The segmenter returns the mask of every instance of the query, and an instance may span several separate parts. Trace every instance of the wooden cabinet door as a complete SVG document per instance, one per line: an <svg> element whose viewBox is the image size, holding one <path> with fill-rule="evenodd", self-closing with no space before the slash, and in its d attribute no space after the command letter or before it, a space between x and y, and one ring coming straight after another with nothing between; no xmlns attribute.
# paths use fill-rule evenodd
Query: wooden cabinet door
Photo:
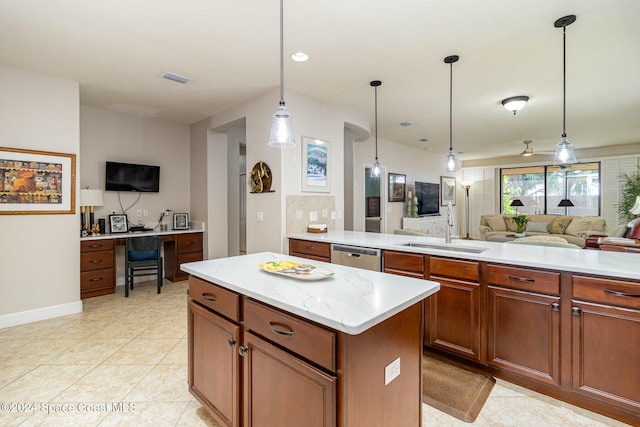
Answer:
<svg viewBox="0 0 640 427"><path fill-rule="evenodd" d="M573 369L572 388L577 392L636 412L640 410L640 358L639 354L640 344L640 311L597 304L574 301L572 305L572 345Z"/></svg>
<svg viewBox="0 0 640 427"><path fill-rule="evenodd" d="M440 290L427 300L429 305L429 328L428 345L439 348L475 360L480 360L480 293L479 284L460 280L449 279L434 276L430 279L440 282Z"/></svg>
<svg viewBox="0 0 640 427"><path fill-rule="evenodd" d="M336 378L282 350L249 332L245 332L243 345L244 353L244 407L243 414L245 427L298 427L303 425L307 427L331 427L336 425Z"/></svg>
<svg viewBox="0 0 640 427"><path fill-rule="evenodd" d="M490 365L510 371L554 385L559 385L560 310L559 297L498 287L488 286L488 317L487 322L488 334L488 360Z"/></svg>
<svg viewBox="0 0 640 427"><path fill-rule="evenodd" d="M240 427L240 369L238 347L240 340L240 326L230 322L190 300L189 305L189 387L191 392L218 420L221 424L227 427Z"/></svg>

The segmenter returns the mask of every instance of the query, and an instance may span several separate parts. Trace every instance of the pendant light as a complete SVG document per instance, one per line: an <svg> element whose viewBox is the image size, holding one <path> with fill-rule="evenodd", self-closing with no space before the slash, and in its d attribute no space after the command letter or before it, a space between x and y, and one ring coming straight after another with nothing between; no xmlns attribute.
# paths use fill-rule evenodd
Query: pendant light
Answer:
<svg viewBox="0 0 640 427"><path fill-rule="evenodd" d="M374 87L375 113L375 160L373 165L371 169L371 177L376 178L380 176L381 168L378 158L378 129L377 106L377 88L383 83L379 80L375 80L370 82L370 86Z"/></svg>
<svg viewBox="0 0 640 427"><path fill-rule="evenodd" d="M565 165L572 164L577 162L572 143L567 139L566 130L566 26L570 25L576 21L576 15L568 15L555 21L554 27L563 29L563 128L562 139L557 145L554 160L554 164L559 165Z"/></svg>
<svg viewBox="0 0 640 427"><path fill-rule="evenodd" d="M292 127L291 118L285 107L284 94L283 59L283 0L280 0L280 98L279 105L273 119L268 145L272 147L292 147L296 145Z"/></svg>
<svg viewBox="0 0 640 427"><path fill-rule="evenodd" d="M459 162L457 158L454 153L452 143L452 77L452 70L453 64L459 60L459 55L450 55L452 56L447 56L444 60L445 63L450 64L450 126L449 130L450 142L449 152L446 158L445 163L445 172L457 172L460 168Z"/></svg>

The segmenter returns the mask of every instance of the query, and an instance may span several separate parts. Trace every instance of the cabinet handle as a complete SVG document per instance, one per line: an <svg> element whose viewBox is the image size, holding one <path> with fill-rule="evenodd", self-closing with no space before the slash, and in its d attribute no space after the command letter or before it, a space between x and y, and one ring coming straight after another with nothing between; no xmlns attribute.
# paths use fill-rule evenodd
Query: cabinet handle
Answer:
<svg viewBox="0 0 640 427"><path fill-rule="evenodd" d="M292 329L285 325L279 324L273 322L269 322L270 327L273 332L279 335L285 336L287 337L291 337L295 334L294 333ZM289 329L289 331L285 331L277 328L276 325L281 326L282 326Z"/></svg>
<svg viewBox="0 0 640 427"><path fill-rule="evenodd" d="M98 248L102 247L102 244L93 244L88 247L92 248Z"/></svg>
<svg viewBox="0 0 640 427"><path fill-rule="evenodd" d="M227 343L229 348L232 348L236 343L237 342L236 339L232 338L230 339L228 339Z"/></svg>
<svg viewBox="0 0 640 427"><path fill-rule="evenodd" d="M559 311L560 307L560 304L556 303L552 303L554 304L551 304L552 310L555 311Z"/></svg>
<svg viewBox="0 0 640 427"><path fill-rule="evenodd" d="M604 293L617 296L633 298L640 298L640 294L630 294L619 291L610 290L608 289L604 289Z"/></svg>
<svg viewBox="0 0 640 427"><path fill-rule="evenodd" d="M99 278L94 278L90 279L90 282L95 282L103 280L103 278L101 277L97 277Z"/></svg>
<svg viewBox="0 0 640 427"><path fill-rule="evenodd" d="M579 316L581 312L581 309L578 307L572 307L572 314L576 316Z"/></svg>
<svg viewBox="0 0 640 427"><path fill-rule="evenodd" d="M239 346L238 350L239 354L239 355L244 357L248 352L248 347L246 346Z"/></svg>
<svg viewBox="0 0 640 427"><path fill-rule="evenodd" d="M185 242L186 245L191 245L195 243L196 242L190 241Z"/></svg>
<svg viewBox="0 0 640 427"><path fill-rule="evenodd" d="M217 299L214 295L205 293L202 293L202 299L206 301L215 302L217 301Z"/></svg>
<svg viewBox="0 0 640 427"><path fill-rule="evenodd" d="M304 246L305 250L313 250L313 246Z"/></svg>
<svg viewBox="0 0 640 427"><path fill-rule="evenodd" d="M91 263L100 263L104 260L100 259L94 259L89 262Z"/></svg>
<svg viewBox="0 0 640 427"><path fill-rule="evenodd" d="M531 283L535 282L535 279L533 279L521 277L510 275L508 275L508 278L522 282L526 282Z"/></svg>

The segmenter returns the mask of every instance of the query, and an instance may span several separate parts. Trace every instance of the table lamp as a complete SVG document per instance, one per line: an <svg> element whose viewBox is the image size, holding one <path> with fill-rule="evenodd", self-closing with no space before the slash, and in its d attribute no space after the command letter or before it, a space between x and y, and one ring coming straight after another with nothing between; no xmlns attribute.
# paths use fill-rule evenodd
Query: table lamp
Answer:
<svg viewBox="0 0 640 427"><path fill-rule="evenodd" d="M511 207L515 207L516 209L516 216L518 213L518 207L522 207L524 206L523 202L519 199L513 199L513 200L510 205Z"/></svg>
<svg viewBox="0 0 640 427"><path fill-rule="evenodd" d="M103 206L103 194L102 190L85 188L80 190L81 221L82 229L86 226L90 229L94 223L94 206ZM89 212L89 219L88 224L86 220L85 212ZM102 233L105 230L101 230Z"/></svg>

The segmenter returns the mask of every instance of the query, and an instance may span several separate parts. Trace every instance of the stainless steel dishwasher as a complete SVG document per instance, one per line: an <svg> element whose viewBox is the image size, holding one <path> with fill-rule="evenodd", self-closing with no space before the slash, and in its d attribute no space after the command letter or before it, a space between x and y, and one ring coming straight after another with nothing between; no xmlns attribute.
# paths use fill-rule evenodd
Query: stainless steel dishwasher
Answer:
<svg viewBox="0 0 640 427"><path fill-rule="evenodd" d="M382 264L381 259L381 250L379 249L366 248L337 244L331 244L331 263L370 270L377 271L381 271Z"/></svg>

